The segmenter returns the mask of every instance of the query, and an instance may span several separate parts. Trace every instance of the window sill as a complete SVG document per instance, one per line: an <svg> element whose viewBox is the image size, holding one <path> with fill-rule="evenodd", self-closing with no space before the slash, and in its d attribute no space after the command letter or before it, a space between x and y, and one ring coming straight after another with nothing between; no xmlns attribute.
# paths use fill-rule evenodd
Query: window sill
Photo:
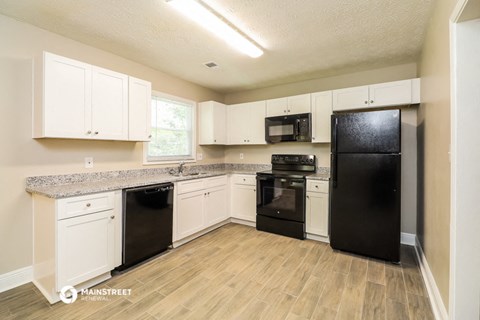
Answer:
<svg viewBox="0 0 480 320"><path fill-rule="evenodd" d="M188 163L196 163L196 159L179 159L177 160L166 160L148 161L144 160L143 163L144 166L154 165L173 164L177 164L181 162Z"/></svg>

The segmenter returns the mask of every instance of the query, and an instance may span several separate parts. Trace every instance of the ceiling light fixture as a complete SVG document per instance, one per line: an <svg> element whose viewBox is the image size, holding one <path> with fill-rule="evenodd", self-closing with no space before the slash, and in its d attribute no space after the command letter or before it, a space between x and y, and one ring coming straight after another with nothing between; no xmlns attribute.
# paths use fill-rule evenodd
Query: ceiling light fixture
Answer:
<svg viewBox="0 0 480 320"><path fill-rule="evenodd" d="M199 1L195 0L165 0L176 9L222 39L230 45L241 52L248 55L253 58L257 58L263 54L263 51L256 45L219 17L212 9L207 7Z"/></svg>

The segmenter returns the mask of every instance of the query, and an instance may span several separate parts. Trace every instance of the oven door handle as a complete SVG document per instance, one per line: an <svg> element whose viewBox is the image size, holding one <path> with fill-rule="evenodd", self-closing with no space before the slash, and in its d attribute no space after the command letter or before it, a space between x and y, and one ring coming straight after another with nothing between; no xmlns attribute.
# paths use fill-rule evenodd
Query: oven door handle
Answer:
<svg viewBox="0 0 480 320"><path fill-rule="evenodd" d="M257 180L265 181L269 180L273 180L276 178L272 177L265 177L257 176L257 178L256 176Z"/></svg>

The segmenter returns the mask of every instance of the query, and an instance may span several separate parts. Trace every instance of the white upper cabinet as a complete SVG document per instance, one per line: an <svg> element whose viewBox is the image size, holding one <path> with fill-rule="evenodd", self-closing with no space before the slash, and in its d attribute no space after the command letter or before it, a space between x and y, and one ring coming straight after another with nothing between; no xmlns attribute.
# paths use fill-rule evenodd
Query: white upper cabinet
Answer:
<svg viewBox="0 0 480 320"><path fill-rule="evenodd" d="M311 112L311 99L310 94L303 94L299 95L281 98L275 99L266 100L267 112L268 117L274 116L278 116L290 114L296 114L307 113Z"/></svg>
<svg viewBox="0 0 480 320"><path fill-rule="evenodd" d="M41 60L35 62L35 80L34 137L89 138L91 133L91 84L92 78L90 65L70 59L48 53L44 53Z"/></svg>
<svg viewBox="0 0 480 320"><path fill-rule="evenodd" d="M213 101L200 102L198 110L199 114L199 145L210 145L217 144L224 145L227 143L226 120L226 106L221 103Z"/></svg>
<svg viewBox="0 0 480 320"><path fill-rule="evenodd" d="M91 125L92 137L96 139L121 140L128 140L128 76L114 71L92 66L92 91L91 114Z"/></svg>
<svg viewBox="0 0 480 320"><path fill-rule="evenodd" d="M414 103L419 103L419 79L411 79L409 80L404 80L358 87L348 88L336 90L333 91L333 111L339 111L360 109L382 107L401 105L406 105Z"/></svg>
<svg viewBox="0 0 480 320"><path fill-rule="evenodd" d="M253 102L237 104L227 106L227 131L228 143L229 145L252 144L266 144L264 131L265 125L265 101L256 101L258 102Z"/></svg>
<svg viewBox="0 0 480 320"><path fill-rule="evenodd" d="M377 84L369 86L369 107L389 106L401 104L408 104L412 103L412 80L405 80L403 81L398 81L386 83Z"/></svg>
<svg viewBox="0 0 480 320"><path fill-rule="evenodd" d="M41 58L35 62L35 75L33 125L33 138L62 138L112 140L136 140L144 141L148 140L150 121L150 115L151 83L143 81L143 88L139 90L138 84L141 80L132 82L127 75L94 66L78 61L53 54L44 52ZM137 87L129 88L133 83Z"/></svg>
<svg viewBox="0 0 480 320"><path fill-rule="evenodd" d="M132 77L129 77L129 92L128 96L129 102L129 112L128 117L129 125L128 140L135 141L149 141L151 137L151 84L150 82Z"/></svg>
<svg viewBox="0 0 480 320"><path fill-rule="evenodd" d="M312 99L312 143L326 143L331 142L331 135L330 131L331 125L332 103L332 91L327 91L323 92L312 93L311 97Z"/></svg>
<svg viewBox="0 0 480 320"><path fill-rule="evenodd" d="M338 111L362 108L368 107L368 102L369 98L368 93L368 86L362 86L358 87L346 88L337 90L333 90L333 111Z"/></svg>

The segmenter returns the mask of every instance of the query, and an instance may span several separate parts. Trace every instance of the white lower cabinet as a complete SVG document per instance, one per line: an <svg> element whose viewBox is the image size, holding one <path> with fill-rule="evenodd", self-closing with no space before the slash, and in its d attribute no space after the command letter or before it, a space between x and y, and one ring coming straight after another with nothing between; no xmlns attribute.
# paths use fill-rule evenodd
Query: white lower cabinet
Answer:
<svg viewBox="0 0 480 320"><path fill-rule="evenodd" d="M208 190L205 199L205 215L207 227L223 221L229 218L227 202L228 199L227 194L227 190L226 186L221 186L223 187L212 188Z"/></svg>
<svg viewBox="0 0 480 320"><path fill-rule="evenodd" d="M121 238L121 207L121 191L66 198L52 199L34 194L34 233L33 282L51 304L59 300L59 292L65 286L75 286L76 290L84 289L110 278L110 271L121 264L120 246Z"/></svg>
<svg viewBox="0 0 480 320"><path fill-rule="evenodd" d="M307 180L306 210L306 226L307 238L313 238L319 240L328 240L329 213L328 206L329 195L328 192L328 181L312 181Z"/></svg>
<svg viewBox="0 0 480 320"><path fill-rule="evenodd" d="M230 213L231 217L248 221L256 222L256 180L254 175L232 175L231 180L231 190Z"/></svg>
<svg viewBox="0 0 480 320"><path fill-rule="evenodd" d="M113 209L101 212L95 213L82 216L58 221L58 273L57 292L67 285L75 285L84 282L104 273L108 272L114 268L114 225L113 220L115 216Z"/></svg>
<svg viewBox="0 0 480 320"><path fill-rule="evenodd" d="M173 232L174 242L184 239L210 227L229 218L227 202L228 201L227 190L227 175L215 177L178 182L175 188L174 215L174 228Z"/></svg>

